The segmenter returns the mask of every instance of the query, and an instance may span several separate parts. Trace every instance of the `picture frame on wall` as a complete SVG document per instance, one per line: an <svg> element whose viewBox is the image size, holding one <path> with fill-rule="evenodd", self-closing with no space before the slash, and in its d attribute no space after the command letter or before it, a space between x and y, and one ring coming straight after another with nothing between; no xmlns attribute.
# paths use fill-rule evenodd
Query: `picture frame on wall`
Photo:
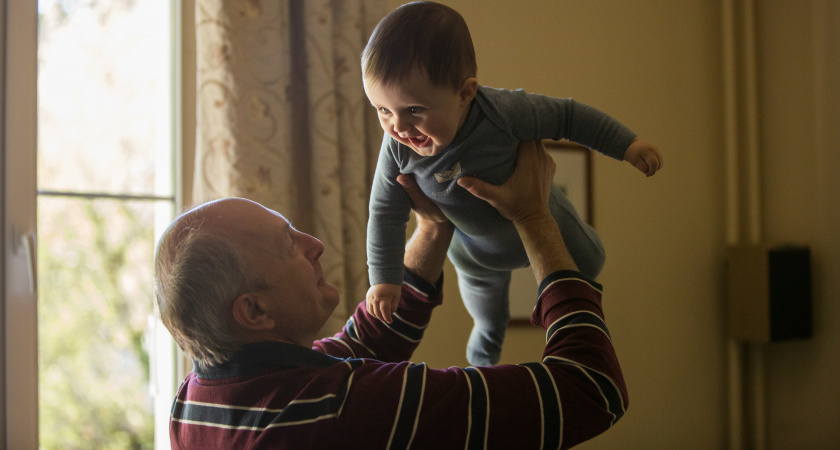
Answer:
<svg viewBox="0 0 840 450"><path fill-rule="evenodd" d="M553 182L560 187L582 218L594 227L592 184L592 150L580 145L567 141L543 141L546 149L555 162L556 168ZM513 270L510 289L510 303L511 325L530 325L530 319L537 297L537 285L531 269L527 267Z"/></svg>

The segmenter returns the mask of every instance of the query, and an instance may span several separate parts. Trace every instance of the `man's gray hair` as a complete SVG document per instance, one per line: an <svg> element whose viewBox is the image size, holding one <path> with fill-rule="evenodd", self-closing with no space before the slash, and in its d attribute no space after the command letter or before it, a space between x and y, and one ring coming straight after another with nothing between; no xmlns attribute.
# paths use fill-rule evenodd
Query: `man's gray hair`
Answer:
<svg viewBox="0 0 840 450"><path fill-rule="evenodd" d="M232 304L238 296L251 290L247 275L247 266L239 248L231 239L220 233L214 233L213 226L208 230L202 229L202 222L172 227L165 232L158 245L155 260L155 289L157 310L161 320L182 350L192 357L199 367L206 368L226 361L241 347L233 330Z"/></svg>

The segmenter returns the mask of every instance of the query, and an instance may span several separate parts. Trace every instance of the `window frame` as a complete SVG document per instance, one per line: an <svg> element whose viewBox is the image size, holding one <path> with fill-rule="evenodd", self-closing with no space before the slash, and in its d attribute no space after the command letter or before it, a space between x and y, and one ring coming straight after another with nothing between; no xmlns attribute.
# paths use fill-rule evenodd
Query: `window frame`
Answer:
<svg viewBox="0 0 840 450"><path fill-rule="evenodd" d="M3 301L2 342L5 356L3 362L3 420L2 437L6 448L38 448L37 384L37 298L33 271L34 243L36 228L36 133L37 113L36 109L37 67L37 2L26 0L0 0L4 33L2 39L2 102L3 106L2 123L2 167L5 182L2 188L3 236Z"/></svg>

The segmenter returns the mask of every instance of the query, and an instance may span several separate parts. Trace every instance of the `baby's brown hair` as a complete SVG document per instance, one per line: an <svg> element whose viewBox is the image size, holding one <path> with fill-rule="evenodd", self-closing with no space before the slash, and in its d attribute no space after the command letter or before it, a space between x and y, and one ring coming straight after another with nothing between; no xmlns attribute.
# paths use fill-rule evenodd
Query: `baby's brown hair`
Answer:
<svg viewBox="0 0 840 450"><path fill-rule="evenodd" d="M428 1L418 1L403 5L386 15L375 28L362 54L362 71L364 77L387 85L405 79L416 67L425 71L433 85L452 88L456 91L467 78L476 76L477 68L474 48L467 24L461 15L451 7Z"/></svg>

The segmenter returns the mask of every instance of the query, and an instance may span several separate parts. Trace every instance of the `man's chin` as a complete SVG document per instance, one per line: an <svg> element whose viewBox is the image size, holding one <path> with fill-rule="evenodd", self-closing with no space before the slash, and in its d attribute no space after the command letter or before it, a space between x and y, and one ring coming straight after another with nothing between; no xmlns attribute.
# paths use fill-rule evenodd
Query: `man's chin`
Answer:
<svg viewBox="0 0 840 450"><path fill-rule="evenodd" d="M319 286L319 290L320 290L324 299L328 301L331 305L333 309L339 304L340 300L340 295L337 288L331 284L323 282Z"/></svg>

